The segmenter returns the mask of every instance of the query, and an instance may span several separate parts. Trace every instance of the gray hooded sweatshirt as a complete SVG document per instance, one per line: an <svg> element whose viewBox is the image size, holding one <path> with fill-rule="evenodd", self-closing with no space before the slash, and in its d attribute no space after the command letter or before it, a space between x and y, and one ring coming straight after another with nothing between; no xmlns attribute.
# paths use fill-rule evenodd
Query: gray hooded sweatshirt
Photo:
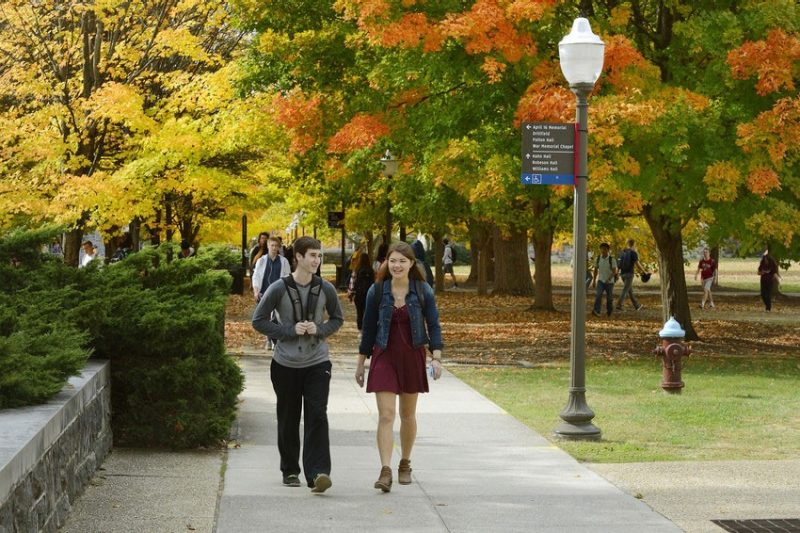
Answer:
<svg viewBox="0 0 800 533"><path fill-rule="evenodd" d="M295 330L294 310L284 282L279 280L270 285L255 310L252 322L255 329L266 336L278 340L272 359L281 365L292 368L306 368L329 360L329 350L325 339L337 331L343 325L343 314L335 288L327 280L322 280L322 286L312 320L317 324L317 334L298 336ZM303 285L297 284L299 294L305 310L311 284ZM277 311L278 323L272 322L270 318L273 310ZM325 312L327 312L328 320L323 322Z"/></svg>

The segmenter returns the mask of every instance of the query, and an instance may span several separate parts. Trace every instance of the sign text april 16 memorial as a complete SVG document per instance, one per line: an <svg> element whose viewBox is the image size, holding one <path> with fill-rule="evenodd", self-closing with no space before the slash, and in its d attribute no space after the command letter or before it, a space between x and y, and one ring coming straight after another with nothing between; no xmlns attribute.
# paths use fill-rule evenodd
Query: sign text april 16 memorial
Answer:
<svg viewBox="0 0 800 533"><path fill-rule="evenodd" d="M531 185L574 185L575 165L575 124L545 123L523 123L521 127L522 133L522 162L521 183Z"/></svg>

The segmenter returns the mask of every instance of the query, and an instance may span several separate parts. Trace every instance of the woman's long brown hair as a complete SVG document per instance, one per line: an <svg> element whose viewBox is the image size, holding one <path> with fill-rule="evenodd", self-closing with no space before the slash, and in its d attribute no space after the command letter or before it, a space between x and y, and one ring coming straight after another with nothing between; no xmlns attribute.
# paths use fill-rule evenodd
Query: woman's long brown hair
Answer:
<svg viewBox="0 0 800 533"><path fill-rule="evenodd" d="M389 273L388 260L390 256L393 252L397 252L401 254L411 261L411 267L409 270L409 280L414 280L425 281L425 277L418 264L413 250L411 246L404 242L396 242L390 245L385 260L379 269L376 276L376 281L381 282L392 277Z"/></svg>

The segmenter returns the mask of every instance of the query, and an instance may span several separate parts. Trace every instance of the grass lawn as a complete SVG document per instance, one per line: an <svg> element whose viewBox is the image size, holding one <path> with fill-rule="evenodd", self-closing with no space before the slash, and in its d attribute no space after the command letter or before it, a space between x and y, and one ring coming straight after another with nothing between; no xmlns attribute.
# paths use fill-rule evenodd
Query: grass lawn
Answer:
<svg viewBox="0 0 800 533"><path fill-rule="evenodd" d="M627 462L683 460L772 459L796 458L800 452L800 397L797 393L800 375L800 363L795 359L701 358L690 356L683 371L684 390L681 395L669 395L660 389L660 359L643 357L612 361L593 358L587 365L587 402L596 415L594 421L602 431L602 441L578 442L561 441L553 437L552 432L562 420L557 416L568 400L569 365L567 361L552 362L533 368L450 367L452 372L520 420L551 440L581 461L596 462Z"/></svg>

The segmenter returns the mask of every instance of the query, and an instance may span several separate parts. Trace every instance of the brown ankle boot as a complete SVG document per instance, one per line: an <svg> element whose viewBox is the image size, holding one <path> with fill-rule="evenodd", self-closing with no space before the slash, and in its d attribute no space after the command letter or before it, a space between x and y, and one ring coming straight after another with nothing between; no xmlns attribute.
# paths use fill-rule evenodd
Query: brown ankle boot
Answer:
<svg viewBox="0 0 800 533"><path fill-rule="evenodd" d="M412 483L411 474L412 470L410 466L410 459L401 459L398 469L398 481L400 484L407 485Z"/></svg>
<svg viewBox="0 0 800 533"><path fill-rule="evenodd" d="M384 466L381 470L378 480L374 483L374 488L382 490L384 492L390 492L392 484L392 472L390 467Z"/></svg>

